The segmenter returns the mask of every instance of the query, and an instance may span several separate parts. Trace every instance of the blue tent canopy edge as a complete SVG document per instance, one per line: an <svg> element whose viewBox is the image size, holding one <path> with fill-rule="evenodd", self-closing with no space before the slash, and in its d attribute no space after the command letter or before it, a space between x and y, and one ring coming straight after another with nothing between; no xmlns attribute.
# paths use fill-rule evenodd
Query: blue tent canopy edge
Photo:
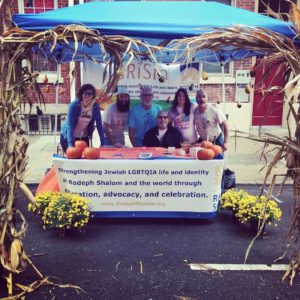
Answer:
<svg viewBox="0 0 300 300"><path fill-rule="evenodd" d="M220 28L226 28L239 25L265 28L290 38L295 38L295 33L290 23L285 22L246 10L214 2L182 1L137 2L133 1L111 2L100 2L96 1L36 14L17 14L13 16L13 20L17 26L25 30L42 31L54 28L61 25L79 24L98 31L103 35L122 35L141 39L151 45L157 45L166 40L179 39L199 35ZM223 61L235 60L251 56L263 55L263 53L254 52L244 48L236 48L224 47L217 53L210 50L202 50L193 57L193 61L205 61L213 63ZM74 60L80 61L85 59L83 53L91 56L100 61L103 59L97 45L90 47L81 47L75 57L73 51L74 47L71 42L66 49L65 44L59 44L51 54L48 48L43 50L45 56L53 56L62 63ZM164 51L157 57L160 62L169 63L173 61L175 53L171 51ZM40 51L36 47L34 51Z"/></svg>

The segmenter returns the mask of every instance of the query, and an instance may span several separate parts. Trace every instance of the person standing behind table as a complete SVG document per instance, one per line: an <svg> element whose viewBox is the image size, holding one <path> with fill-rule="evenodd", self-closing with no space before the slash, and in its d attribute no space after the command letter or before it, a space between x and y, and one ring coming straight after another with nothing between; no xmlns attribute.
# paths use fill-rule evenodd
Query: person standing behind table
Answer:
<svg viewBox="0 0 300 300"><path fill-rule="evenodd" d="M141 89L141 104L138 105L131 110L129 116L129 137L133 147L138 147L142 146L145 133L150 129L156 126L156 117L159 111L163 110L160 105L154 104L152 103L153 99L153 92L151 86L143 86Z"/></svg>
<svg viewBox="0 0 300 300"><path fill-rule="evenodd" d="M224 151L228 149L228 140L229 128L228 123L224 114L212 105L207 103L208 99L207 94L203 89L197 90L196 99L198 104L198 108L194 111L194 120L195 124L199 137L198 142L208 140L222 147ZM220 126L224 127L222 132L222 130Z"/></svg>
<svg viewBox="0 0 300 300"><path fill-rule="evenodd" d="M157 126L147 131L144 137L143 146L152 147L161 147L165 148L172 147L180 148L183 141L182 133L176 128L171 125L169 121L168 112L166 111L160 111L157 116Z"/></svg>
<svg viewBox="0 0 300 300"><path fill-rule="evenodd" d="M192 103L189 98L187 91L183 87L177 90L175 95L174 100L171 107L169 111L169 117L172 124L176 128L181 132L184 140L191 143L196 141L197 137L195 128L194 123L194 111L198 105L196 103Z"/></svg>
<svg viewBox="0 0 300 300"><path fill-rule="evenodd" d="M118 88L118 91L116 103L110 104L104 112L103 119L103 126L105 134L110 144L116 147L121 148L125 146L125 139L124 132L127 128L128 118L130 106L130 97L128 92L126 88Z"/></svg>
<svg viewBox="0 0 300 300"><path fill-rule="evenodd" d="M66 152L67 148L74 145L76 140L82 140L86 141L88 145L92 137L95 122L102 146L105 144L104 132L103 130L99 104L94 101L96 93L96 90L94 86L90 84L84 84L78 91L77 99L70 103L66 122L62 125L60 140L63 151Z"/></svg>

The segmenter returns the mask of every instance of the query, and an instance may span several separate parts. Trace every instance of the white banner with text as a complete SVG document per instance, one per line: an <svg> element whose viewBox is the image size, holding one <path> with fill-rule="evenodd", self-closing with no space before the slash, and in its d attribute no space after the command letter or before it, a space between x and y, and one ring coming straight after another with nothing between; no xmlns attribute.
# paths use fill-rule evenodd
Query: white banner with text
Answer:
<svg viewBox="0 0 300 300"><path fill-rule="evenodd" d="M224 160L213 160L207 161L175 159L140 160L72 160L53 156L53 162L61 192L77 193L91 201L92 211L97 212L119 211L184 212L216 212L221 190L221 182Z"/></svg>

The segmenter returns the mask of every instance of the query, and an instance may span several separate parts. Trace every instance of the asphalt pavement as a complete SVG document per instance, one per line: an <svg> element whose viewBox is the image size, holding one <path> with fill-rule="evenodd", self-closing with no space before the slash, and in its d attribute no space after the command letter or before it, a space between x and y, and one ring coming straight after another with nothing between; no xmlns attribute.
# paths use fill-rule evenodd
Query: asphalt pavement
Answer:
<svg viewBox="0 0 300 300"><path fill-rule="evenodd" d="M21 194L17 194L18 206L25 215L29 225L24 242L24 248L38 269L56 283L79 285L84 291L78 293L71 288L43 287L25 297L32 300L51 299L136 300L159 300L244 299L299 299L300 291L299 277L296 276L294 284L291 288L288 282L282 282L283 271L271 270L279 264L288 264L287 259L274 262L285 250L284 239L289 223L290 212L292 205L292 187L287 186L283 195L279 197L279 205L283 211L283 219L278 227L267 226L265 234L255 242L246 265L261 265L270 266L270 271L229 271L225 270L217 271L210 269L199 271L192 270L190 264L203 264L214 263L225 267L243 264L246 250L254 234L249 231L249 224L239 224L233 221L230 212L221 210L218 216L212 221L179 219L92 219L84 234L70 233L62 238L56 230L43 230L39 218L26 211L26 202ZM14 276L15 281L22 284L28 284L39 278L30 267L20 276ZM257 193L259 187L252 185L245 185L238 188L244 188L253 194ZM5 285L2 280L0 298L4 296ZM35 187L31 186L33 192Z"/></svg>
<svg viewBox="0 0 300 300"><path fill-rule="evenodd" d="M243 264L247 248L254 235L249 228L249 224L238 224L232 220L231 212L221 210L217 217L211 220L169 219L92 219L85 232L80 234L72 232L63 237L55 230L43 230L39 218L28 212L26 208L27 202L21 194L17 193L17 206L24 214L29 225L24 242L26 252L41 272L57 283L78 285L85 291L78 294L75 290L69 288L63 289L56 287L42 287L25 299L53 299L156 300L181 299L179 300L209 299L299 299L300 291L299 278L296 276L293 288L286 282L282 282L283 271L277 271L271 268L279 264L288 265L288 258L275 262L285 251L285 237L290 224L290 217L292 205L292 185L286 185L284 192L277 200L283 212L282 220L278 227L267 226L265 234L255 242L246 265L258 265L271 266L269 271L231 271L225 270L229 266ZM231 137L227 158L227 166L236 172L237 188L244 188L253 194L259 194L260 184L264 178L264 161L260 159L262 145L249 139ZM34 192L38 183L43 176L47 168L51 167L51 155L56 152L57 138L54 143L54 136L28 136L30 161L27 171L26 181ZM29 266L22 275L13 277L15 281L27 285L38 278ZM210 269L199 271L191 269L191 264L218 264L225 269L220 271ZM3 279L0 283L0 298L5 296L6 287ZM286 172L285 165L282 161L275 172L282 174ZM269 152L268 158L272 159L273 152ZM99 141L95 140L94 145Z"/></svg>

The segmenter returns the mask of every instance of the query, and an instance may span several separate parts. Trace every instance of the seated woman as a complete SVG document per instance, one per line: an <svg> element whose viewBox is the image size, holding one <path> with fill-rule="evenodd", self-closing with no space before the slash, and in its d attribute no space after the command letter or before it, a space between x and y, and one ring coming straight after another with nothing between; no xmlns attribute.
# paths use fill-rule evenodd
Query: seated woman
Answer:
<svg viewBox="0 0 300 300"><path fill-rule="evenodd" d="M102 146L105 144L105 140L101 117L99 104L94 101L96 93L96 90L94 86L90 84L84 84L78 91L77 99L70 103L66 122L63 125L61 129L60 141L64 154L69 146L74 146L76 140L82 140L86 141L88 145L92 137L95 122Z"/></svg>
<svg viewBox="0 0 300 300"><path fill-rule="evenodd" d="M160 111L157 116L157 122L158 126L151 129L146 132L143 142L143 146L152 147L165 147L163 148L173 147L180 148L183 141L183 138L181 132L169 123L168 111Z"/></svg>
<svg viewBox="0 0 300 300"><path fill-rule="evenodd" d="M192 103L189 98L187 91L183 87L177 90L175 95L174 100L171 107L169 111L169 115L170 121L174 127L178 129L182 134L184 141L191 143L196 141L197 137L195 128L194 123L194 111L198 105L196 103Z"/></svg>

